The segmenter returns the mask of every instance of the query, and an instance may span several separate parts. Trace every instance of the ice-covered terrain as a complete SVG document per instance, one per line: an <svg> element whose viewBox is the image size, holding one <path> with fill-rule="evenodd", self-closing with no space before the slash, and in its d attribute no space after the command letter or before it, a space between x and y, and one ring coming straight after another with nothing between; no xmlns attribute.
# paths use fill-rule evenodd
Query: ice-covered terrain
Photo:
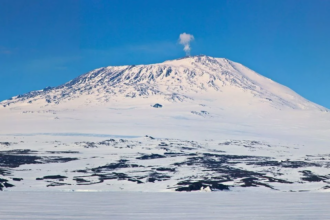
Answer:
<svg viewBox="0 0 330 220"><path fill-rule="evenodd" d="M87 73L61 86L34 91L0 102L0 189L8 191L46 190L85 191L193 191L197 190L208 191L220 190L241 191L252 190L289 191L319 191L324 192L330 190L330 114L328 109L306 100L293 91L239 64L226 59L203 56L195 56L149 65L125 66L100 68Z"/></svg>
<svg viewBox="0 0 330 220"><path fill-rule="evenodd" d="M328 195L319 193L237 193L233 192L217 193L149 193L127 192L86 193L46 192L4 192L0 194L2 202L0 208L0 219L11 220L16 220L20 219L29 220L34 220L38 219L43 220L59 219L64 220L95 220L104 219L127 220L199 220L201 219L206 220L224 219L229 220L238 219L259 220L309 220L313 219L322 220L326 220L330 219L329 207L330 203Z"/></svg>

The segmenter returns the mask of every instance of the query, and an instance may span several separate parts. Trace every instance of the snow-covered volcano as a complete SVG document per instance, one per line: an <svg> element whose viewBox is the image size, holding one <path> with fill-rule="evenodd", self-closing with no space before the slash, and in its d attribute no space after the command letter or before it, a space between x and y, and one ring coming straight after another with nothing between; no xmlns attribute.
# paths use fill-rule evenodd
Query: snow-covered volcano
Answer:
<svg viewBox="0 0 330 220"><path fill-rule="evenodd" d="M329 165L330 161L330 114L327 109L303 98L288 88L260 75L244 66L226 59L203 56L194 56L150 65L124 66L100 68L87 73L61 86L30 92L1 102L0 109L0 190L113 190L144 191L241 190L247 187L262 189L289 191L311 190L316 191L329 191L330 185Z"/></svg>
<svg viewBox="0 0 330 220"><path fill-rule="evenodd" d="M187 57L156 64L146 65L112 66L96 69L80 76L63 85L53 88L47 88L14 97L1 103L5 107L15 104L31 104L35 106L48 106L56 104L68 103L75 99L79 106L90 103L95 104L102 104L117 101L130 101L126 99L141 98L156 98L160 102L163 100L174 102L184 102L189 100L193 101L199 98L212 100L220 102L223 107L236 103L240 106L260 104L264 106L271 106L278 109L318 110L326 111L326 109L303 98L288 88L260 75L244 66L238 63L222 58L215 58L204 55L200 56Z"/></svg>
<svg viewBox="0 0 330 220"><path fill-rule="evenodd" d="M217 58L201 55L172 60L157 64L146 65L112 66L96 69L80 76L60 86L31 92L13 97L0 103L0 121L4 125L0 127L0 133L87 133L129 135L138 136L148 134L155 136L169 138L212 138L230 134L234 136L243 135L262 137L272 137L276 134L281 134L286 137L303 131L308 135L312 130L321 134L328 130L329 114L327 109L305 99L290 89L263 76L238 63L222 58Z"/></svg>

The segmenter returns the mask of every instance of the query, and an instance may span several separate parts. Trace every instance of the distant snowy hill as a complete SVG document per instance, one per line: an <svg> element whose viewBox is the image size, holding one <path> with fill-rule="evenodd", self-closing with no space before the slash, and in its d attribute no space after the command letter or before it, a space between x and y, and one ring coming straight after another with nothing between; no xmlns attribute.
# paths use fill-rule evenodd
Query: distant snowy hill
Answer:
<svg viewBox="0 0 330 220"><path fill-rule="evenodd" d="M156 97L161 100L167 100L173 102L183 102L189 100L194 100L198 97L204 97L210 99L218 100L225 106L236 100L240 102L242 106L249 103L268 105L278 109L282 109L317 110L326 111L326 109L303 98L288 88L260 75L244 66L227 59L204 56L193 56L152 65L111 66L97 69L80 76L65 84L54 88L47 88L14 97L12 99L1 102L2 106L6 107L15 104L26 104L26 103L43 106L65 103L75 100L80 104L89 103L99 104L106 103L125 98L145 98Z"/></svg>

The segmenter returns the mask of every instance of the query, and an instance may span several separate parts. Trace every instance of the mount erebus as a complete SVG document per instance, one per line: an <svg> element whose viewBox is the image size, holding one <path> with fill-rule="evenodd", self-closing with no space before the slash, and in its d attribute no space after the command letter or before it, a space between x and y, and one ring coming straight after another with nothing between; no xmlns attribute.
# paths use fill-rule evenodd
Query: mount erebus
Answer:
<svg viewBox="0 0 330 220"><path fill-rule="evenodd" d="M144 191L239 190L248 188L280 190L285 191L314 190L326 191L330 186L329 168L330 164L330 115L327 109L307 100L288 88L260 75L240 64L226 59L203 56L195 56L149 65L113 66L96 69L59 86L31 92L13 97L0 103L0 177L0 190L39 190L45 189L68 190L137 190Z"/></svg>
<svg viewBox="0 0 330 220"><path fill-rule="evenodd" d="M264 103L278 109L299 109L318 110L325 111L326 109L308 101L289 89L269 79L262 76L238 63L233 62L227 59L204 56L193 56L151 65L113 66L101 68L92 71L80 76L65 84L54 88L49 87L39 91L35 91L14 97L10 100L2 102L3 106L14 104L19 104L28 103L41 106L50 106L54 104L66 103L70 101L78 99L83 104L94 103L92 104L109 103L115 100L124 102L123 98L155 98L174 102L193 101L197 97L222 101L221 99L230 100L236 100L243 98L240 102L245 101L241 104L257 103L259 104ZM228 105L228 102L220 102L223 106Z"/></svg>

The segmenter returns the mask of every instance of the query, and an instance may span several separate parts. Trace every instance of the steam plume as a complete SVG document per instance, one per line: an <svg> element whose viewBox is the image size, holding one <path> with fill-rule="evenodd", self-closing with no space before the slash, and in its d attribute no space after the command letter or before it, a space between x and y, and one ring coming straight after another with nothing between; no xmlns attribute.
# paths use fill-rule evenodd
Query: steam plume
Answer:
<svg viewBox="0 0 330 220"><path fill-rule="evenodd" d="M187 56L190 55L191 48L190 46L190 42L194 40L194 36L190 34L185 33L181 33L183 34L180 34L179 39L179 43L183 45L184 47L184 49L183 49L186 53Z"/></svg>

